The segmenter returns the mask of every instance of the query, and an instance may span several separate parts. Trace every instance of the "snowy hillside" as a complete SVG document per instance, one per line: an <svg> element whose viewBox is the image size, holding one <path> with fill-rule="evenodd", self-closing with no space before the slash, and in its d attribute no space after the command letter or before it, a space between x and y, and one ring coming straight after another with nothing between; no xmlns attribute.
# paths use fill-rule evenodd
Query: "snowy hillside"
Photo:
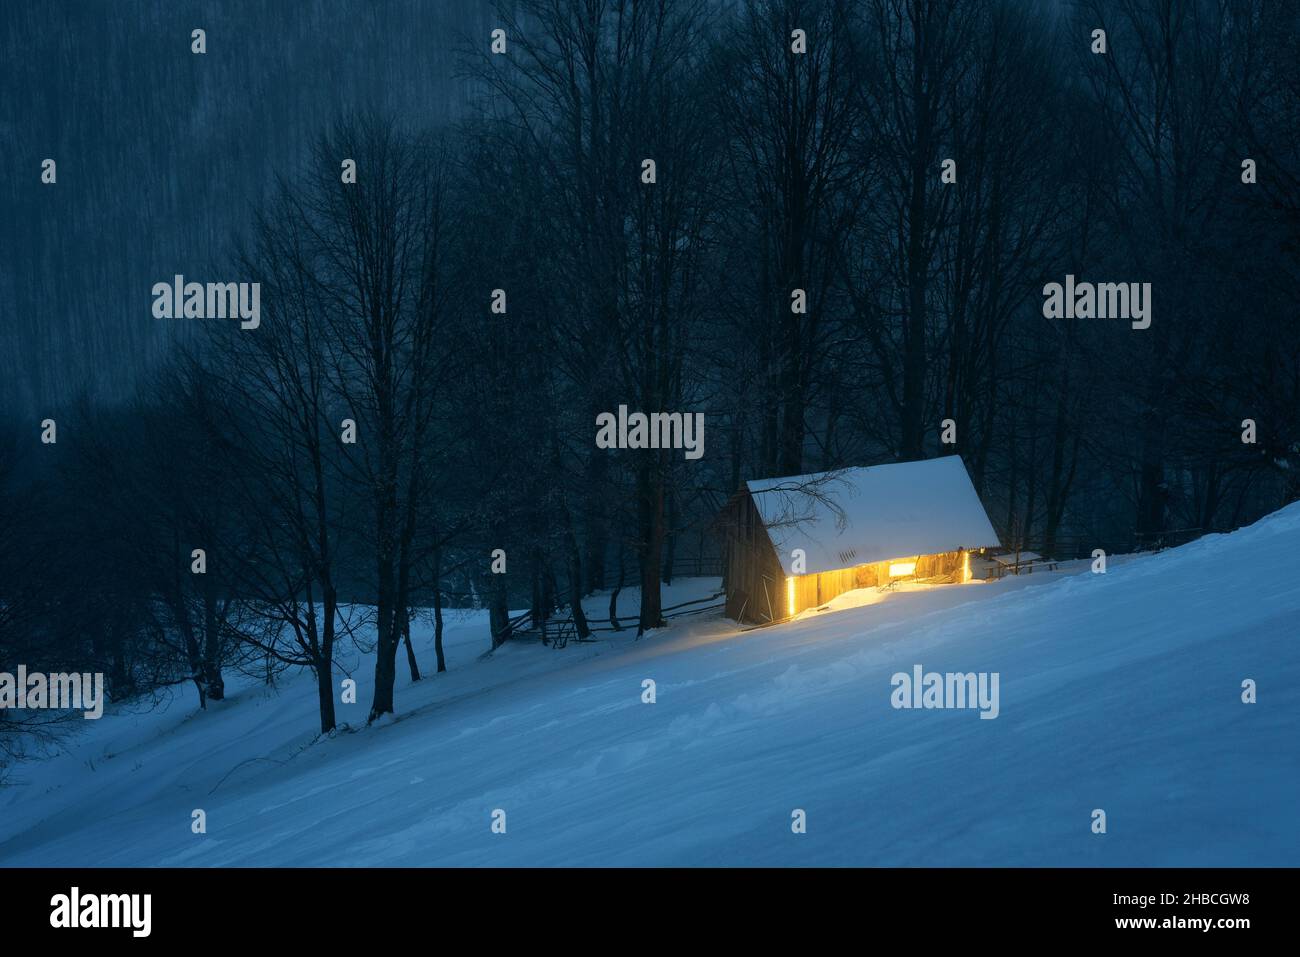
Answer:
<svg viewBox="0 0 1300 957"><path fill-rule="evenodd" d="M510 644L485 661L486 627L480 618L453 620L447 636L450 672L399 688L397 721L314 742L315 700L310 676L301 675L272 692L251 685L204 714L183 694L161 712L108 714L54 760L21 766L0 794L0 863L14 865L664 865L668 864L1047 865L1300 865L1300 652L1300 505L1244 529L1090 574L1085 566L999 582L906 591L781 626L742 632L712 612L636 642L627 637L559 650ZM975 710L895 710L890 677L917 665L926 670L999 673L1000 715L983 721ZM352 660L360 704L341 706L340 721L362 725L369 695L370 661ZM191 834L191 811L206 810L208 834ZM715 584L683 583L666 605ZM791 812L807 811L807 834L792 834ZM1258 683L1258 704L1241 703L1246 678ZM1106 811L1107 834L1091 833L1091 812ZM656 682L657 703L642 704L642 680ZM490 830L494 808L507 813L506 834ZM428 628L420 631L422 664L432 665Z"/></svg>

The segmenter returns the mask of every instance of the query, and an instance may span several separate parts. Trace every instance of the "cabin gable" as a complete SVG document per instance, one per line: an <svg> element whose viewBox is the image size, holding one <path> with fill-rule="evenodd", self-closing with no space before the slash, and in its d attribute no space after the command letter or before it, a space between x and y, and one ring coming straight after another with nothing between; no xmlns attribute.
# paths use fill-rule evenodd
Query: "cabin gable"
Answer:
<svg viewBox="0 0 1300 957"><path fill-rule="evenodd" d="M724 581L727 618L748 623L764 623L785 617L786 590L785 575L766 526L748 490L742 489L724 508L714 526L723 542Z"/></svg>

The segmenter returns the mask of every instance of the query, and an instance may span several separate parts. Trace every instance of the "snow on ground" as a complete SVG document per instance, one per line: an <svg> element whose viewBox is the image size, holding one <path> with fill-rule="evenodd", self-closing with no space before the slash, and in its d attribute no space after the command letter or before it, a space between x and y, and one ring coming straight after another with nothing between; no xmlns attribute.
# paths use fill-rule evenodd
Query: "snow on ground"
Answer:
<svg viewBox="0 0 1300 957"><path fill-rule="evenodd" d="M1300 573L1300 505L1246 529L1088 574L1086 564L995 582L897 591L872 604L744 632L711 611L634 642L633 631L561 650L511 643L483 661L487 626L481 614L452 620L446 638L450 671L413 685L401 678L396 720L365 729L372 663L356 655L346 664L359 683L358 705L340 706L340 718L361 730L315 741L315 691L307 674L283 681L276 692L248 683L229 700L199 714L191 691L153 713L110 712L54 759L23 765L0 795L0 863L14 865L810 865L1299 865ZM1000 717L982 721L975 710L894 710L890 676L918 664L926 670L1000 673ZM680 583L664 604L707 593L717 580ZM431 629L415 632L422 666L432 667ZM1241 703L1241 682L1258 681L1259 704ZM1107 811L1107 834L1090 833L1092 809ZM194 808L207 811L207 835L190 833ZM790 832L795 807L807 812L807 834ZM656 681L657 703L642 704L642 680ZM506 810L507 833L492 834L491 813ZM635 591L619 601L624 614L635 609ZM595 617L608 602L598 596L588 606Z"/></svg>

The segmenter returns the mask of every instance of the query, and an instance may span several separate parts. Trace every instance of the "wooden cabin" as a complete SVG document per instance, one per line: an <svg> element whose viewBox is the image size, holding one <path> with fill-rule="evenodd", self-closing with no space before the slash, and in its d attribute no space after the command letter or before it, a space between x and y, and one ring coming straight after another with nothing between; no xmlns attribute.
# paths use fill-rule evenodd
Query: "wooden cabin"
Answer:
<svg viewBox="0 0 1300 957"><path fill-rule="evenodd" d="M722 540L727 616L746 623L763 623L790 618L852 589L886 586L903 580L962 583L970 581L969 552L1000 545L960 456L952 455L934 459L747 482L728 502L713 525Z"/></svg>

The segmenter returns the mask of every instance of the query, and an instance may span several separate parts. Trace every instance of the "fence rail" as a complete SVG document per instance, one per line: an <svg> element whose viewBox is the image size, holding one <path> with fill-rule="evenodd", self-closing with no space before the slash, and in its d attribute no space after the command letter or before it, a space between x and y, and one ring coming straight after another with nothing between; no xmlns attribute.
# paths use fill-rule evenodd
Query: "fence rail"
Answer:
<svg viewBox="0 0 1300 957"><path fill-rule="evenodd" d="M1043 546L1024 545L1020 551L1036 551L1061 561L1075 559L1090 558L1093 550L1100 548L1109 555L1135 552L1158 551L1186 544L1197 539L1206 533L1203 528L1183 528L1150 533L1134 532L1132 538L1124 541L1116 540L1105 541L1081 536L1058 538L1050 550Z"/></svg>
<svg viewBox="0 0 1300 957"><path fill-rule="evenodd" d="M674 559L671 571L665 570L663 577L666 582L671 578L692 577L722 577L722 557L708 556L688 556Z"/></svg>
<svg viewBox="0 0 1300 957"><path fill-rule="evenodd" d="M552 619L545 623L541 629L543 645L563 649L570 641L579 642L594 641L590 637L578 638L576 625L571 611L567 616ZM720 591L702 598L689 600L661 609L661 615L666 620L723 608L726 601L719 601L724 593ZM621 632L631 630L632 625L615 628L612 624L597 625L588 623L589 634Z"/></svg>

